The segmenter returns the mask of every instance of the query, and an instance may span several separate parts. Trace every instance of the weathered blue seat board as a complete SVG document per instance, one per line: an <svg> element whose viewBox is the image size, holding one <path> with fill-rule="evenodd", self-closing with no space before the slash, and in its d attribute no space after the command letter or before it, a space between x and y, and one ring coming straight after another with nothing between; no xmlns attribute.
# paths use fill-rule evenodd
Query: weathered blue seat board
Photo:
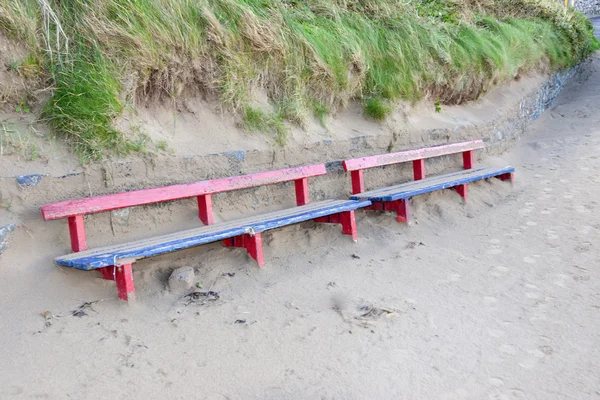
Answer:
<svg viewBox="0 0 600 400"><path fill-rule="evenodd" d="M477 181L500 176L508 176L514 172L514 168L509 166L500 168L485 166L472 169L464 170L452 173L430 177L393 186L360 193L352 195L350 198L354 200L368 200L380 202L389 202L402 199L407 199L415 196L462 185Z"/></svg>
<svg viewBox="0 0 600 400"><path fill-rule="evenodd" d="M310 203L306 205L223 223L214 224L171 234L74 253L56 258L56 264L63 266L86 270L96 269L124 264L129 264L139 259L162 254L220 240L247 235L255 236L261 232L280 227L326 216L352 211L368 206L372 203L367 200L328 200L319 202Z"/></svg>

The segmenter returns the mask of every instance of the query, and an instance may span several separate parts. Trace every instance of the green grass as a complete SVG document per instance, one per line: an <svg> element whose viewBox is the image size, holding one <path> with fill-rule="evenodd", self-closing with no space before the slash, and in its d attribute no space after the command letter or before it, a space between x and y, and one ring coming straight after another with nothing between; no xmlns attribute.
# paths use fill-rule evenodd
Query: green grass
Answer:
<svg viewBox="0 0 600 400"><path fill-rule="evenodd" d="M217 94L226 108L241 115L245 130L269 132L282 145L288 133L284 120L305 127L311 114L324 125L327 117L356 100L365 104L365 116L384 121L399 100L414 102L426 96L439 100L441 104L456 104L475 99L492 87L532 70L555 71L572 65L598 48L590 23L584 16L550 1L538 0L416 0L412 2L397 0L161 0L109 0L98 2L67 0L52 3L66 37L70 38L68 50L45 39L37 0L13 0L7 5L0 5L0 29L26 44L40 67L36 73L47 74L53 88L53 95L44 108L43 115L55 129L73 144L84 161L102 158L108 148L120 152L138 151L143 146L114 129L113 124L127 102L135 97L137 103L152 100L172 101L190 89ZM256 87L266 91L277 112L268 114L253 108L251 94ZM49 25L50 36L54 39L59 26L54 22ZM128 93L121 82L128 82Z"/></svg>
<svg viewBox="0 0 600 400"><path fill-rule="evenodd" d="M270 114L254 107L246 106L243 111L243 121L242 126L245 130L253 132L263 132L271 134L273 136L276 143L282 146L285 144L288 131L284 123L278 114Z"/></svg>
<svg viewBox="0 0 600 400"><path fill-rule="evenodd" d="M392 108L386 101L376 98L375 98L365 100L364 110L364 114L368 117L372 118L378 121L383 121L392 112Z"/></svg>

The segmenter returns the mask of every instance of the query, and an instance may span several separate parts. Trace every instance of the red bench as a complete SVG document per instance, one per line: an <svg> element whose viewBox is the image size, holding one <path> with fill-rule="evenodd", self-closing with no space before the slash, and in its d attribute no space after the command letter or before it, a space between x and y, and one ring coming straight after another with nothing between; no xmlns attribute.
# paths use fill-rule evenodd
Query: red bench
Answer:
<svg viewBox="0 0 600 400"><path fill-rule="evenodd" d="M126 300L135 299L132 270L132 263L139 259L217 241L223 240L224 245L245 248L260 266L264 266L261 232L278 227L309 220L342 224L342 232L357 239L354 210L370 205L370 201L328 200L313 203L309 203L308 178L326 174L325 164L314 165L226 178L100 196L49 204L40 208L44 220L68 218L71 246L74 253L55 259L58 265L85 270L99 269L105 279L116 280L119 297ZM162 236L90 250L87 249L83 215L188 198L197 197L199 218L206 226ZM211 194L285 182L294 181L297 207L222 223L214 224Z"/></svg>
<svg viewBox="0 0 600 400"><path fill-rule="evenodd" d="M384 211L396 211L398 222L410 222L409 199L414 196L448 188L453 188L466 200L468 196L468 183L492 177L513 181L514 177L514 168L510 167L497 168L489 166L474 167L474 150L486 148L482 139L473 141L451 144L359 158L346 160L343 163L344 170L351 173L352 192L353 194L350 198L354 200L370 200L372 204L369 209ZM364 175L363 171L366 169L400 163L412 162L414 181L365 192ZM462 153L463 169L465 170L426 178L425 165L424 159Z"/></svg>

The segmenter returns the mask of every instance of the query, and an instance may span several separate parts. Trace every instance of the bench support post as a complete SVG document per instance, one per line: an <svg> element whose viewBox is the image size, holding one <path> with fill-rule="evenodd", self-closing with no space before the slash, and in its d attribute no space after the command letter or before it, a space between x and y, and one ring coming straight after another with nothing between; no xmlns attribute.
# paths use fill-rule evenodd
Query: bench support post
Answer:
<svg viewBox="0 0 600 400"><path fill-rule="evenodd" d="M112 268L116 268L115 277L118 293L118 298L128 301L134 301L136 300L134 284L133 279L132 268L132 264L123 264L125 265L116 266Z"/></svg>
<svg viewBox="0 0 600 400"><path fill-rule="evenodd" d="M462 184L455 187L454 188L459 195L464 198L465 203L468 199L468 185L466 184Z"/></svg>
<svg viewBox="0 0 600 400"><path fill-rule="evenodd" d="M108 266L110 267L101 268L99 269L102 275L102 278L106 280L110 280L114 281L116 273L115 268L114 266Z"/></svg>
<svg viewBox="0 0 600 400"><path fill-rule="evenodd" d="M474 155L472 150L462 152L463 156L463 161L464 169L472 169L474 164Z"/></svg>
<svg viewBox="0 0 600 400"><path fill-rule="evenodd" d="M212 208L212 200L210 194L205 194L207 195L202 195L197 197L198 201L199 215L200 220L206 225L209 225L214 223Z"/></svg>
<svg viewBox="0 0 600 400"><path fill-rule="evenodd" d="M78 252L87 250L87 248L85 232L83 215L77 215L75 216L68 217L68 223L69 227L71 244L73 252Z"/></svg>
<svg viewBox="0 0 600 400"><path fill-rule="evenodd" d="M363 170L356 170L351 172L352 194L358 194L364 192L365 189L364 184L364 177Z"/></svg>
<svg viewBox="0 0 600 400"><path fill-rule="evenodd" d="M418 160L414 160L413 162L414 180L420 180L425 179L425 170L424 159L420 159Z"/></svg>
<svg viewBox="0 0 600 400"><path fill-rule="evenodd" d="M397 221L399 222L403 222L409 224L410 224L410 212L409 199L400 199L402 200L397 200L396 213L397 211Z"/></svg>
<svg viewBox="0 0 600 400"><path fill-rule="evenodd" d="M502 180L503 181L509 180L512 183L510 184L514 184L514 173L507 173L505 174L504 174L497 176L497 178Z"/></svg>
<svg viewBox="0 0 600 400"><path fill-rule="evenodd" d="M309 203L310 199L309 200L308 180L306 177L301 179L295 180L295 190L296 194L297 206L301 206Z"/></svg>
<svg viewBox="0 0 600 400"><path fill-rule="evenodd" d="M232 247L245 248L250 256L255 259L260 267L264 267L264 258L261 233L260 232L253 235L246 234L223 240L223 245L228 247Z"/></svg>
<svg viewBox="0 0 600 400"><path fill-rule="evenodd" d="M321 217L314 219L315 222L320 223L338 223L342 225L342 230L343 234L350 235L356 243L358 239L356 224L355 211L353 210Z"/></svg>
<svg viewBox="0 0 600 400"><path fill-rule="evenodd" d="M392 211L396 212L397 216L397 222L403 222L409 224L411 219L410 216L409 199L402 199L393 201L385 202L376 202L374 201L372 206L371 206L364 209L379 211Z"/></svg>

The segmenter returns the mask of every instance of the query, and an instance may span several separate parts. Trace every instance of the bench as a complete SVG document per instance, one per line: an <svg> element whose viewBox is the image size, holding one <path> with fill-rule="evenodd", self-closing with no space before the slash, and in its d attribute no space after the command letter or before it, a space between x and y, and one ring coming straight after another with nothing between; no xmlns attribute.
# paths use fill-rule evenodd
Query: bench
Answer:
<svg viewBox="0 0 600 400"><path fill-rule="evenodd" d="M56 258L57 265L84 270L100 270L103 278L116 281L119 299L135 300L132 265L136 260L221 240L225 246L244 248L260 267L264 266L261 232L288 225L310 220L318 222L342 224L342 234L351 235L356 242L357 235L354 210L370 206L369 200L328 200L309 203L308 178L326 174L325 164L314 165L226 178L105 195L44 205L41 209L43 220L68 218L72 254ZM193 197L197 197L199 218L205 226L166 235L88 250L84 224L84 215ZM297 206L283 210L221 223L214 223L211 195L218 193L294 181Z"/></svg>
<svg viewBox="0 0 600 400"><path fill-rule="evenodd" d="M449 188L455 189L466 201L468 197L468 184L476 181L494 177L504 180L514 181L514 168L509 166L500 168L485 166L474 168L474 151L485 148L485 144L481 139L472 141L372 156L347 160L343 161L344 170L351 173L352 195L349 199L356 200L370 200L373 204L366 209L382 211L396 211L398 221L409 223L410 219L409 199L418 195ZM365 191L363 170L367 169L405 162L412 162L414 181L369 191ZM464 170L426 178L424 159L455 154L462 154L463 166Z"/></svg>

